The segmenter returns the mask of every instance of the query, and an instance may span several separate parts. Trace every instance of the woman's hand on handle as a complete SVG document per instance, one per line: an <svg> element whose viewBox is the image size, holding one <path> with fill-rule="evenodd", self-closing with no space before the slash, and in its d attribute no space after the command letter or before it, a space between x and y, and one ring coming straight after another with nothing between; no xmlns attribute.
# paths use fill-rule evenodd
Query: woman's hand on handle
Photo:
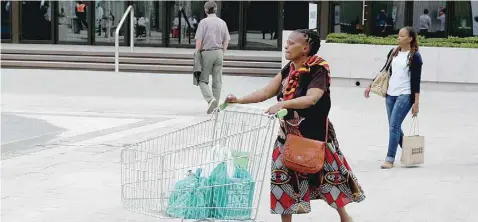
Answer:
<svg viewBox="0 0 478 222"><path fill-rule="evenodd" d="M265 111L266 114L270 114L273 115L277 113L284 108L282 102L279 102L269 108Z"/></svg>
<svg viewBox="0 0 478 222"><path fill-rule="evenodd" d="M231 94L227 96L225 102L226 103L239 103L239 99L235 96Z"/></svg>

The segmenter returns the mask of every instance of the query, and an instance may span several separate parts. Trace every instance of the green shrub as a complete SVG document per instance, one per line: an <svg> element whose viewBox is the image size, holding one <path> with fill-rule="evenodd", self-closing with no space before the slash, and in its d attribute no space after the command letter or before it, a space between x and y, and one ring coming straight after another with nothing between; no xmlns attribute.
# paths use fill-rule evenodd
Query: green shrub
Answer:
<svg viewBox="0 0 478 222"><path fill-rule="evenodd" d="M387 37L383 37L367 36L363 34L351 34L337 33L333 33L328 35L327 40L328 43L336 43L359 44L364 44L387 45L397 45L397 35L392 35ZM437 38L425 38L419 35L419 46L440 47L468 48L478 48L478 37L465 37L463 38L459 37Z"/></svg>

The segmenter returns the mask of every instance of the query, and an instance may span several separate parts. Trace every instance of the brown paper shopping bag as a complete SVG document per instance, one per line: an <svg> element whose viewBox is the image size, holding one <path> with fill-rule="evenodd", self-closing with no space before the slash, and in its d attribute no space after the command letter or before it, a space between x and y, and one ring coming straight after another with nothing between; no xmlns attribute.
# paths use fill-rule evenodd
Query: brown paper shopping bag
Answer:
<svg viewBox="0 0 478 222"><path fill-rule="evenodd" d="M406 166L412 166L424 163L424 136L420 136L419 133L418 117L414 117L412 122L410 131L409 136L404 136L402 144L402 152L401 163ZM411 133L413 128L413 134Z"/></svg>

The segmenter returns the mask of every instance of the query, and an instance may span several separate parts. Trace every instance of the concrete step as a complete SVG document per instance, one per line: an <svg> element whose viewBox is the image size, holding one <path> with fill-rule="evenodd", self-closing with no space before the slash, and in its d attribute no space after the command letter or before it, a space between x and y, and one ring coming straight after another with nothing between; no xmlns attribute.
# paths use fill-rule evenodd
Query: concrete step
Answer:
<svg viewBox="0 0 478 222"><path fill-rule="evenodd" d="M87 70L110 71L114 71L114 63L74 62L41 61L11 60L2 60L1 68L35 68L58 69ZM142 72L165 73L176 73L191 74L192 70L192 66L162 65L140 64L119 64L119 70L125 72ZM273 76L277 74L279 70L275 69L263 68L231 67L223 67L223 74L228 75L262 76Z"/></svg>
<svg viewBox="0 0 478 222"><path fill-rule="evenodd" d="M73 56L61 55L49 55L27 54L10 54L2 53L1 58L2 61L41 61L74 62L107 63L114 63L115 58L111 56L91 56L87 55L83 56L71 55ZM146 57L142 58L134 57L119 57L120 64L126 63L129 64L145 64L164 65L193 66L194 60L191 58L186 59L184 58L150 58ZM226 60L224 63L224 67L232 67L255 68L267 68L274 69L280 68L280 64L276 62L269 62L241 61L237 61Z"/></svg>
<svg viewBox="0 0 478 222"><path fill-rule="evenodd" d="M110 56L114 57L116 52L112 51L104 51L82 50L70 50L40 49L7 49L9 48L0 50L2 54L18 54L41 55L59 55L82 56ZM162 51L158 52L133 52L122 50L119 54L120 57L158 58L176 58L180 59L189 58L193 59L193 53L180 51L181 52L175 52L173 47L170 52L166 52ZM252 54L244 54L240 55L236 54L226 54L224 60L240 61L250 61L273 62L281 62L280 57L272 56L265 56L260 54L260 52L255 52Z"/></svg>
<svg viewBox="0 0 478 222"><path fill-rule="evenodd" d="M26 44L2 44L1 55L1 68L31 68L54 69L91 70L104 71L114 71L115 48L111 46L85 46ZM132 53L128 47L120 47L119 64L119 71L125 72L179 73L192 74L194 60L193 59L194 49L172 48L140 47L136 47ZM281 70L281 63L280 52L258 51L228 50L225 55L223 73L227 75L270 76L276 75Z"/></svg>

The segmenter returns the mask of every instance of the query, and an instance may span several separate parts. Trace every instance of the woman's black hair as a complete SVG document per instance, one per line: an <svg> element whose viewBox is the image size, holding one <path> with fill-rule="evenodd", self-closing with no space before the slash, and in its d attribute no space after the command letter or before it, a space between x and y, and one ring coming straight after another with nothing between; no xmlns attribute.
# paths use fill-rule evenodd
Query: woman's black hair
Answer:
<svg viewBox="0 0 478 222"><path fill-rule="evenodd" d="M309 51L308 56L312 56L316 54L319 50L321 45L321 41L320 36L317 31L316 29L300 29L295 31L296 32L301 34L305 37L307 42L308 42L310 50Z"/></svg>

